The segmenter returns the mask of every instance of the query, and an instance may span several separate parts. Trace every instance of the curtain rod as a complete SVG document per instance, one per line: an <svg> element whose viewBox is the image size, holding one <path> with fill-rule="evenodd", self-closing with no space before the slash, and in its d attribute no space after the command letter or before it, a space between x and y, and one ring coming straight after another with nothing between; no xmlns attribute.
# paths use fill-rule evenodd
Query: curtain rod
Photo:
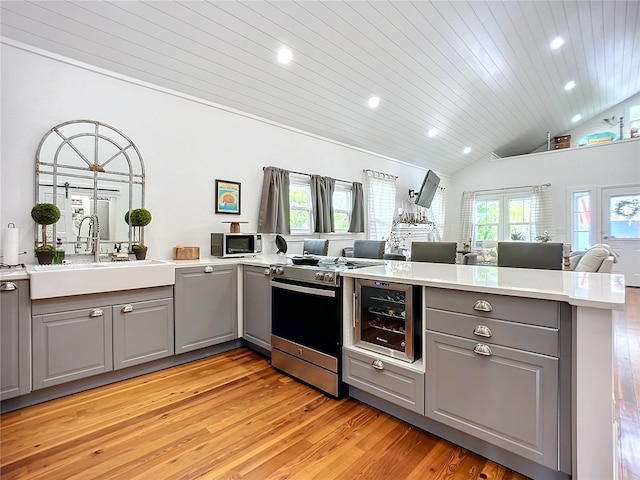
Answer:
<svg viewBox="0 0 640 480"><path fill-rule="evenodd" d="M294 174L308 176L310 177L314 174L311 174L300 172L288 170L290 174L291 173ZM337 179L334 178L335 181L344 183L351 184L355 182L345 180ZM267 168L269 167L263 167L263 171ZM270 167L273 168L279 168L277 167Z"/></svg>
<svg viewBox="0 0 640 480"><path fill-rule="evenodd" d="M473 191L473 193L492 191L498 191L516 189L532 188L537 186L544 187L549 187L552 185L549 183L544 183L546 184L536 185L528 185L512 187L506 187L490 189L486 189Z"/></svg>
<svg viewBox="0 0 640 480"><path fill-rule="evenodd" d="M373 170L369 169L364 169L363 172L368 175L373 174L377 174L383 177L384 178L391 178L395 181L398 177L398 176L390 174L386 174L386 173Z"/></svg>

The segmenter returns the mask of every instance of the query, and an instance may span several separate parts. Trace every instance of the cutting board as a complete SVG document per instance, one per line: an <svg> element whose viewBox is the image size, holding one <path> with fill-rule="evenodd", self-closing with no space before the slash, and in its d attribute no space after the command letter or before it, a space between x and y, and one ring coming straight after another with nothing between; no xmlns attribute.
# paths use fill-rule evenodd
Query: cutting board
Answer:
<svg viewBox="0 0 640 480"><path fill-rule="evenodd" d="M199 247L173 247L173 260L192 260L200 258L200 254Z"/></svg>

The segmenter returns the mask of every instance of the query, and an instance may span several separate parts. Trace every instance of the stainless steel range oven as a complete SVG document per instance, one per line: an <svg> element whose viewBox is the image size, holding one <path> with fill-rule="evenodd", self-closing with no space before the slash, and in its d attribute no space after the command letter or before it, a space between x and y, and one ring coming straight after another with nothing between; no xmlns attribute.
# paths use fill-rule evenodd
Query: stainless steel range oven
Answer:
<svg viewBox="0 0 640 480"><path fill-rule="evenodd" d="M335 397L342 397L348 393L348 386L341 381L342 362L341 358L342 338L342 284L340 276L334 265L305 266L277 265L271 267L272 313L272 345L271 360L274 367Z"/></svg>

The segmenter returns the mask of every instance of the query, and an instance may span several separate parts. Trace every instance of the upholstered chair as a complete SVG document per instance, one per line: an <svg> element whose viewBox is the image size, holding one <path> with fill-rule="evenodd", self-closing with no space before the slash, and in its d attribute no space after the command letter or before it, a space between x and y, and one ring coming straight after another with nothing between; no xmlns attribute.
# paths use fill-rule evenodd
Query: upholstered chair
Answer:
<svg viewBox="0 0 640 480"><path fill-rule="evenodd" d="M437 263L456 264L457 246L456 242L412 242L411 247L411 261Z"/></svg>
<svg viewBox="0 0 640 480"><path fill-rule="evenodd" d="M329 239L305 239L303 245L303 253L315 255L326 256L328 253Z"/></svg>
<svg viewBox="0 0 640 480"><path fill-rule="evenodd" d="M353 257L360 258L364 258L383 259L386 241L382 240L355 240L353 247Z"/></svg>

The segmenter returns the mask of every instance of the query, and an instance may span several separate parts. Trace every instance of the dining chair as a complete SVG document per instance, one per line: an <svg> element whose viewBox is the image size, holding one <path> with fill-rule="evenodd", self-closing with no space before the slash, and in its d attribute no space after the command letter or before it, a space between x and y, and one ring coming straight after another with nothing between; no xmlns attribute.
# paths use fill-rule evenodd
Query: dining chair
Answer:
<svg viewBox="0 0 640 480"><path fill-rule="evenodd" d="M560 270L563 268L563 243L548 242L544 243L538 242L498 242L497 253L497 267L504 267L526 268L537 269Z"/></svg>
<svg viewBox="0 0 640 480"><path fill-rule="evenodd" d="M457 242L412 242L411 247L411 261L422 262L456 264L457 246Z"/></svg>
<svg viewBox="0 0 640 480"><path fill-rule="evenodd" d="M309 254L316 255L326 256L328 253L329 239L305 239L303 245L303 253Z"/></svg>
<svg viewBox="0 0 640 480"><path fill-rule="evenodd" d="M386 241L382 240L355 240L353 246L353 256L357 258L366 258L383 259Z"/></svg>

